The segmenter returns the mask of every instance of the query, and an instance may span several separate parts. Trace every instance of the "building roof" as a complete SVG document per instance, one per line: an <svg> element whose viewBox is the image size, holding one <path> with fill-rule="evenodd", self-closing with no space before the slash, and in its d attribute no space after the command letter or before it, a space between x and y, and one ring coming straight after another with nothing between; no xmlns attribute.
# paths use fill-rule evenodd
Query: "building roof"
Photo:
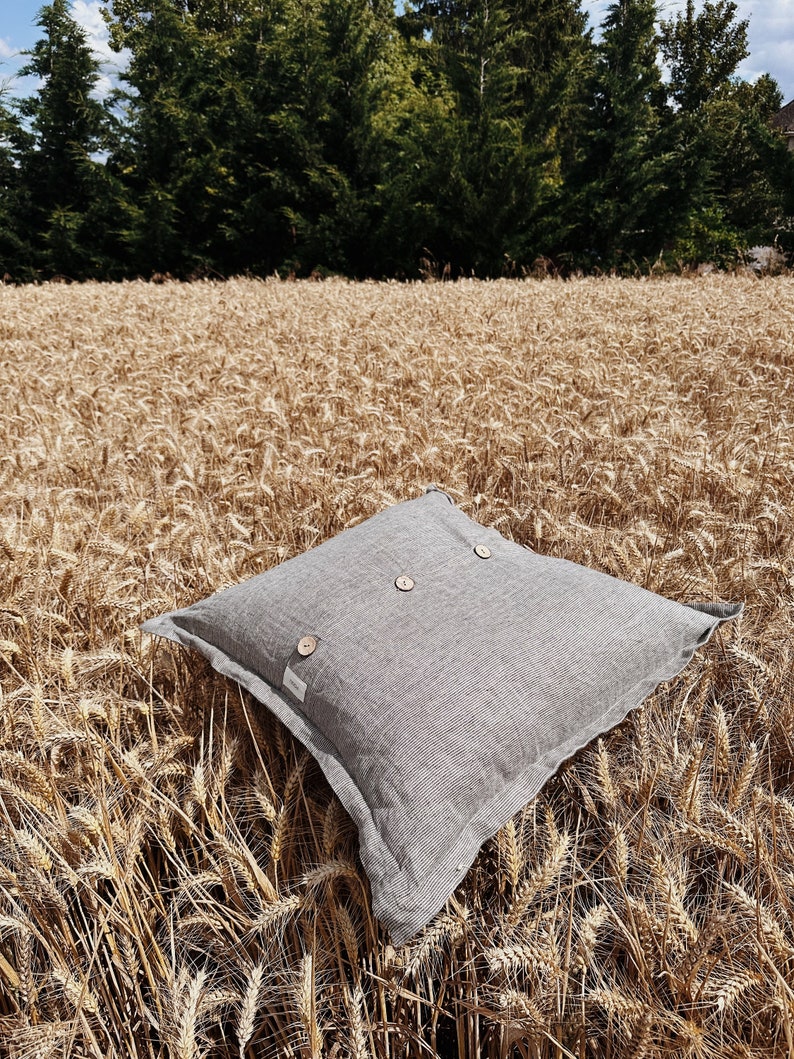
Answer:
<svg viewBox="0 0 794 1059"><path fill-rule="evenodd" d="M785 131L794 129L794 99L787 104L772 117L771 121L773 125Z"/></svg>

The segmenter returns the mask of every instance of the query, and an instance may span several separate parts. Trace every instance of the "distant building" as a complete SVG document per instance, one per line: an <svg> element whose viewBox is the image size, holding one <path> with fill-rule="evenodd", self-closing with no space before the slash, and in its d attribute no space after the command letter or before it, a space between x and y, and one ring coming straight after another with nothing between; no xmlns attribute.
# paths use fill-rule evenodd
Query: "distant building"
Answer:
<svg viewBox="0 0 794 1059"><path fill-rule="evenodd" d="M781 130L786 138L789 151L794 152L794 100L792 100L773 116L771 120L773 125Z"/></svg>

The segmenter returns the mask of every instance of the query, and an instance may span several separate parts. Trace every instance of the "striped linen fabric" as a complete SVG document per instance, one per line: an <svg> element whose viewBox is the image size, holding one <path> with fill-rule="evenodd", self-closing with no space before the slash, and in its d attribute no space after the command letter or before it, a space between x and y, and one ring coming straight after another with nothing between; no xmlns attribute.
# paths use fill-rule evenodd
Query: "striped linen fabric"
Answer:
<svg viewBox="0 0 794 1059"><path fill-rule="evenodd" d="M219 672L233 678L276 714L314 756L358 828L361 860L371 885L373 909L398 945L407 941L437 913L469 869L482 844L531 799L566 758L601 733L617 724L660 683L675 676L720 623L740 614L741 604L674 602L636 586L570 562L537 554L472 521L433 485L421 497L398 504L281 565L187 607L147 621L142 629L199 650Z"/></svg>

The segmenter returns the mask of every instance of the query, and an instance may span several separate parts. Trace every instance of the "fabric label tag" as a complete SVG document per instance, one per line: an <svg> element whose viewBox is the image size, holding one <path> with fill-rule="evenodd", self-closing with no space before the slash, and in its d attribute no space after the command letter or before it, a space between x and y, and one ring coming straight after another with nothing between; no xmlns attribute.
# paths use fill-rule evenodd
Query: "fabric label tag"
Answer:
<svg viewBox="0 0 794 1059"><path fill-rule="evenodd" d="M307 688L306 683L300 679L288 664L284 672L282 687L293 695L299 702L303 703L305 699L305 695Z"/></svg>

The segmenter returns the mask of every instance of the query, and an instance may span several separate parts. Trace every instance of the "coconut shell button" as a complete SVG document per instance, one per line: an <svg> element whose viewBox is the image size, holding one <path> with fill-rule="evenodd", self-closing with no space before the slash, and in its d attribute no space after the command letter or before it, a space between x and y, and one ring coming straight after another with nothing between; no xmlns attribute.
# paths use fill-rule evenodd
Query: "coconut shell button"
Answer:
<svg viewBox="0 0 794 1059"><path fill-rule="evenodd" d="M413 589L415 583L412 578L406 575L400 575L395 580L395 586L401 591L407 592Z"/></svg>
<svg viewBox="0 0 794 1059"><path fill-rule="evenodd" d="M480 544L474 547L474 551L477 556L481 558L487 559L491 556L491 552L489 548L485 545Z"/></svg>
<svg viewBox="0 0 794 1059"><path fill-rule="evenodd" d="M309 656L313 653L317 645L316 637L308 635L301 638L298 643L297 648L298 654L303 657Z"/></svg>

